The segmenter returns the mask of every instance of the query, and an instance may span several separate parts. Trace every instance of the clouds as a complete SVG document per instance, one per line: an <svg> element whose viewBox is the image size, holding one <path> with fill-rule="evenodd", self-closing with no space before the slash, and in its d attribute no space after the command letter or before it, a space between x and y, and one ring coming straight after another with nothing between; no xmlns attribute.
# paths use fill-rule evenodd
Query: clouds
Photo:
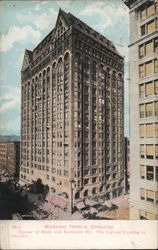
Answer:
<svg viewBox="0 0 158 250"><path fill-rule="evenodd" d="M37 4L36 5L34 9L36 10L34 11L39 11L40 7L43 5L47 4L48 2L49 1L45 1L45 0Z"/></svg>
<svg viewBox="0 0 158 250"><path fill-rule="evenodd" d="M0 97L0 114L7 112L9 112L7 111L16 107L20 108L21 94L20 89L18 88L13 88L9 87L9 88L6 86L7 91L2 95ZM0 88L5 88L5 85L1 85Z"/></svg>
<svg viewBox="0 0 158 250"><path fill-rule="evenodd" d="M51 28L53 28L53 26L55 22L57 15L57 11L56 11L52 8L50 8L48 12L44 12L40 14L36 14L33 12L29 11L26 15L18 13L17 12L16 17L19 22L19 23L24 24L22 23L28 24L28 23L35 26L38 30L43 30Z"/></svg>
<svg viewBox="0 0 158 250"><path fill-rule="evenodd" d="M121 20L125 21L127 20L128 22L128 9L120 5L119 6L116 4L109 2L111 3L104 1L94 1L87 5L86 8L82 9L79 14L82 16L88 16L93 17L94 15L94 21L96 17L96 14L98 18L97 21L99 22L95 23L95 27L102 32L104 32L107 27L110 26L114 26L117 22Z"/></svg>
<svg viewBox="0 0 158 250"><path fill-rule="evenodd" d="M3 35L0 36L0 51L3 52L10 50L14 45L14 44L19 42L28 40L32 41L33 44L37 44L40 41L41 37L41 33L38 31L34 29L30 26L27 25L21 28L18 26L11 26L9 29L7 34Z"/></svg>

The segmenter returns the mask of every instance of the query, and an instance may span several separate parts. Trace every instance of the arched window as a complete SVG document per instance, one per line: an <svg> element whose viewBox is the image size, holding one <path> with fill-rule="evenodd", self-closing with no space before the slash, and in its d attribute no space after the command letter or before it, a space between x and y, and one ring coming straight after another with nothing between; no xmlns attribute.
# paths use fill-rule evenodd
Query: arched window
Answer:
<svg viewBox="0 0 158 250"><path fill-rule="evenodd" d="M75 195L75 199L79 199L80 197L80 193L78 191Z"/></svg>
<svg viewBox="0 0 158 250"><path fill-rule="evenodd" d="M106 186L106 190L109 190L110 188L110 184L107 184Z"/></svg>
<svg viewBox="0 0 158 250"><path fill-rule="evenodd" d="M84 193L84 197L87 197L88 195L88 190L85 190Z"/></svg>
<svg viewBox="0 0 158 250"><path fill-rule="evenodd" d="M95 188L92 189L92 194L96 194L97 193L97 189Z"/></svg>

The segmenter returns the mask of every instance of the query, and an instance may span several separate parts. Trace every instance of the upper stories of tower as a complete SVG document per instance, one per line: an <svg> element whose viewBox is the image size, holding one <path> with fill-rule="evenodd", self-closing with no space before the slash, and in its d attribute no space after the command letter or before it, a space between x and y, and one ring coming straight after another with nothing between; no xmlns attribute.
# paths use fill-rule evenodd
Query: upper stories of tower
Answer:
<svg viewBox="0 0 158 250"><path fill-rule="evenodd" d="M105 47L107 47L107 49L111 51L115 54L117 54L120 59L124 59L122 57L116 49L111 41L106 38L90 27L86 24L70 13L67 13L60 9L58 15L56 22L55 27L35 48L33 51L25 50L25 53L22 67L22 71L24 71L28 66L39 58L46 53L46 50L49 54L49 51L53 50L54 44L56 43L60 43L60 39L62 42L65 38L65 34L67 30L73 27L74 28L78 30L82 33L87 35L86 36L90 39L95 41Z"/></svg>

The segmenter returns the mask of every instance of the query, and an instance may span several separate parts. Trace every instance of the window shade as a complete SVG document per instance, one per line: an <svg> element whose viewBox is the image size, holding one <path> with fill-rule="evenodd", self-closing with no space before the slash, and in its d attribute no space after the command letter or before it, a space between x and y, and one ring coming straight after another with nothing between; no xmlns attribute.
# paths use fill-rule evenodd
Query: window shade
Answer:
<svg viewBox="0 0 158 250"><path fill-rule="evenodd" d="M155 145L155 154L157 158L158 156L158 145Z"/></svg>
<svg viewBox="0 0 158 250"><path fill-rule="evenodd" d="M150 15L154 14L155 10L154 4L150 5L152 6L147 7L147 17L152 16Z"/></svg>
<svg viewBox="0 0 158 250"><path fill-rule="evenodd" d="M154 146L152 145L146 145L146 154L148 155L152 155L153 157L154 153Z"/></svg>
<svg viewBox="0 0 158 250"><path fill-rule="evenodd" d="M144 137L144 124L142 125L140 125L140 136L143 137Z"/></svg>
<svg viewBox="0 0 158 250"><path fill-rule="evenodd" d="M144 46L145 45L139 47L139 54L140 58L144 56Z"/></svg>
<svg viewBox="0 0 158 250"><path fill-rule="evenodd" d="M154 199L154 192L149 190L147 190L146 195L147 193L147 198Z"/></svg>
<svg viewBox="0 0 158 250"><path fill-rule="evenodd" d="M149 220L155 220L155 215L147 212L146 214L146 218Z"/></svg>
<svg viewBox="0 0 158 250"><path fill-rule="evenodd" d="M144 85L140 85L140 97L143 98L144 96Z"/></svg>
<svg viewBox="0 0 158 250"><path fill-rule="evenodd" d="M146 137L151 138L153 137L153 124L146 124Z"/></svg>
<svg viewBox="0 0 158 250"><path fill-rule="evenodd" d="M144 217L145 217L145 211L141 210L140 211L140 215Z"/></svg>
<svg viewBox="0 0 158 250"><path fill-rule="evenodd" d="M141 177L144 177L145 179L145 166L141 166Z"/></svg>
<svg viewBox="0 0 158 250"><path fill-rule="evenodd" d="M155 20L147 24L147 32L150 33L154 31L155 29Z"/></svg>
<svg viewBox="0 0 158 250"><path fill-rule="evenodd" d="M152 116L153 114L153 103L149 103L147 104L146 105L146 115L148 116Z"/></svg>
<svg viewBox="0 0 158 250"><path fill-rule="evenodd" d="M152 62L147 63L145 64L145 68L146 76L148 76L152 74Z"/></svg>
<svg viewBox="0 0 158 250"><path fill-rule="evenodd" d="M155 115L157 115L158 113L158 102L155 102Z"/></svg>
<svg viewBox="0 0 158 250"><path fill-rule="evenodd" d="M149 83L147 83L146 86L146 96L152 95L153 93L153 83L151 82Z"/></svg>
<svg viewBox="0 0 158 250"><path fill-rule="evenodd" d="M155 126L155 137L158 137L158 123L156 123Z"/></svg>
<svg viewBox="0 0 158 250"><path fill-rule="evenodd" d="M144 155L144 145L140 145L140 151L141 155Z"/></svg>
<svg viewBox="0 0 158 250"><path fill-rule="evenodd" d="M154 73L158 73L158 60L154 60Z"/></svg>
<svg viewBox="0 0 158 250"><path fill-rule="evenodd" d="M155 83L155 94L158 94L158 80L156 80Z"/></svg>
<svg viewBox="0 0 158 250"><path fill-rule="evenodd" d="M146 55L147 55L151 54L153 49L152 48L153 43L151 42L149 43L147 43L146 46Z"/></svg>
<svg viewBox="0 0 158 250"><path fill-rule="evenodd" d="M145 77L144 76L144 65L140 65L139 68L140 79L141 78Z"/></svg>
<svg viewBox="0 0 158 250"><path fill-rule="evenodd" d="M146 17L146 9L145 9L141 11L141 18L143 21Z"/></svg>
<svg viewBox="0 0 158 250"><path fill-rule="evenodd" d="M140 189L140 193L141 197L145 198L145 190L144 189Z"/></svg>

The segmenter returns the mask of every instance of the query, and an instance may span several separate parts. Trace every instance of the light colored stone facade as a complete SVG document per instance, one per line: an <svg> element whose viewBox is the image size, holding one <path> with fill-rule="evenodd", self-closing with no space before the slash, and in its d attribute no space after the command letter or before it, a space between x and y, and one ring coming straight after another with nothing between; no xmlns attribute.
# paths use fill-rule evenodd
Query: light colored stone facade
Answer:
<svg viewBox="0 0 158 250"><path fill-rule="evenodd" d="M130 219L158 219L158 139L158 56L158 1L136 0L130 1L124 1L129 8L130 20L130 42L129 46L130 66L130 143Z"/></svg>

